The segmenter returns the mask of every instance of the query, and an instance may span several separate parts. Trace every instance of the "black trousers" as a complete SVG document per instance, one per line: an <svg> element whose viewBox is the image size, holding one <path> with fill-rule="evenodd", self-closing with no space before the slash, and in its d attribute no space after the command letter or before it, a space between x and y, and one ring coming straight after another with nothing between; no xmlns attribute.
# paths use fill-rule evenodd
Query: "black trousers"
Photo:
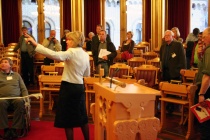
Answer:
<svg viewBox="0 0 210 140"><path fill-rule="evenodd" d="M29 52L21 52L21 74L23 78L24 82L26 85L26 86L30 84L34 84L34 71L33 67L34 61L33 57L30 57L28 53Z"/></svg>

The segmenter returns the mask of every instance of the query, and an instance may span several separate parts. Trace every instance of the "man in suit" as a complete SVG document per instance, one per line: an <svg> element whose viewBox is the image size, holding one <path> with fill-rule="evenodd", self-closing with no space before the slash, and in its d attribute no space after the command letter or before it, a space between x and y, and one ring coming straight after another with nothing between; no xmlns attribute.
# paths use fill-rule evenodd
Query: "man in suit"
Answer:
<svg viewBox="0 0 210 140"><path fill-rule="evenodd" d="M164 38L166 43L162 44L161 48L160 49L160 59L162 75L162 81L168 81L170 82L172 80L181 80L180 70L186 68L186 58L184 53L184 49L182 44L180 42L176 41L173 40L173 32L170 30L166 30Z"/></svg>
<svg viewBox="0 0 210 140"><path fill-rule="evenodd" d="M34 84L34 76L33 63L34 59L33 57L35 53L34 49L35 49L33 45L29 42L27 42L27 38L24 36L28 33L28 29L26 27L22 27L22 34L19 39L18 45L14 48L14 52L15 52L19 49L20 49L21 59L21 74L23 78L25 85L28 86L30 84ZM34 38L31 34L30 36Z"/></svg>
<svg viewBox="0 0 210 140"><path fill-rule="evenodd" d="M100 34L100 41L96 44L95 44L94 48L92 50L94 61L94 62L96 69L96 73L100 72L99 71L99 66L100 64L103 69L104 67L104 77L108 76L109 74L109 66L113 64L113 60L116 56L117 54L116 49L113 43L110 41L106 39L107 35L105 30L100 30L99 36ZM100 54L101 49L105 49L110 52L110 54L99 57L99 52Z"/></svg>
<svg viewBox="0 0 210 140"><path fill-rule="evenodd" d="M100 41L100 32L102 29L102 25L98 24L96 27L96 35L92 37L91 49L94 61L94 65L96 66L99 64L97 64L98 48ZM106 42L111 42L110 36L107 34L106 35Z"/></svg>

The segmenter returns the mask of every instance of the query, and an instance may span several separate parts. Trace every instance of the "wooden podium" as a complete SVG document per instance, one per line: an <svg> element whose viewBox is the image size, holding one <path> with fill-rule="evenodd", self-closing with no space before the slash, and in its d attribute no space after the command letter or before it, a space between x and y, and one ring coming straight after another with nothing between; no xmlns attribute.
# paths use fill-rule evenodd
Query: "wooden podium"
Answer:
<svg viewBox="0 0 210 140"><path fill-rule="evenodd" d="M116 85L112 83L112 88L110 88L110 83L94 83L94 89L96 94L95 98L96 97L93 114L95 127L95 140L135 140L139 139L144 140L148 139L151 140L156 140L157 136L160 126L160 122L158 118L154 117L155 111L155 100L157 95L160 95L160 91L135 83L133 84L126 84L125 88L118 87L115 89Z"/></svg>

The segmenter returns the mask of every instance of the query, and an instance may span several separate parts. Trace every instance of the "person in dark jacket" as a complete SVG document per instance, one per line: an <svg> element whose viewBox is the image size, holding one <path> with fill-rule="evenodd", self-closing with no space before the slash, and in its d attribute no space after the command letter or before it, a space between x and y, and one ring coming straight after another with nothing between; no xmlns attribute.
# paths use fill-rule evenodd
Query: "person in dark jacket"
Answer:
<svg viewBox="0 0 210 140"><path fill-rule="evenodd" d="M170 30L166 30L164 38L166 43L162 44L161 48L160 49L160 57L162 76L162 81L168 81L170 82L172 80L181 80L181 76L180 71L181 69L185 69L186 67L186 58L184 53L184 49L182 44L180 42L176 41L173 40L173 32Z"/></svg>
<svg viewBox="0 0 210 140"><path fill-rule="evenodd" d="M29 42L26 42L26 38L27 39L24 35L28 33L28 29L26 27L22 27L22 34L19 39L18 45L14 48L14 52L16 52L19 48L20 50L21 58L20 62L21 60L21 74L23 78L25 85L28 86L30 84L34 85L34 72L33 68L34 58L33 58L35 53L35 49L33 45ZM34 38L31 34L30 36L33 38Z"/></svg>
<svg viewBox="0 0 210 140"><path fill-rule="evenodd" d="M104 30L100 30L100 35L99 33L100 40L93 48L92 46L92 51L94 62L94 64L96 68L96 73L99 73L99 63L103 69L104 67L104 77L108 76L109 74L109 69L110 65L114 64L113 63L113 60L116 56L117 54L116 49L114 45L111 41L107 41L106 37L107 37L106 31ZM102 51L105 50L105 51L109 52L109 54L103 55Z"/></svg>

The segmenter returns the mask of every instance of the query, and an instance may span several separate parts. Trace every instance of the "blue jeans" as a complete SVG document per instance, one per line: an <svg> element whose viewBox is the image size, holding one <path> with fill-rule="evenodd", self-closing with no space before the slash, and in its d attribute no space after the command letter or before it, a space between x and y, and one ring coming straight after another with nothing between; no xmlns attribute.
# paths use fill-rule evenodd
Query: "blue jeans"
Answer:
<svg viewBox="0 0 210 140"><path fill-rule="evenodd" d="M99 70L101 64L101 68L105 69L104 70L104 76L103 77L109 76L109 68L108 63L100 63L99 65L98 63L97 69L97 73L99 73Z"/></svg>

